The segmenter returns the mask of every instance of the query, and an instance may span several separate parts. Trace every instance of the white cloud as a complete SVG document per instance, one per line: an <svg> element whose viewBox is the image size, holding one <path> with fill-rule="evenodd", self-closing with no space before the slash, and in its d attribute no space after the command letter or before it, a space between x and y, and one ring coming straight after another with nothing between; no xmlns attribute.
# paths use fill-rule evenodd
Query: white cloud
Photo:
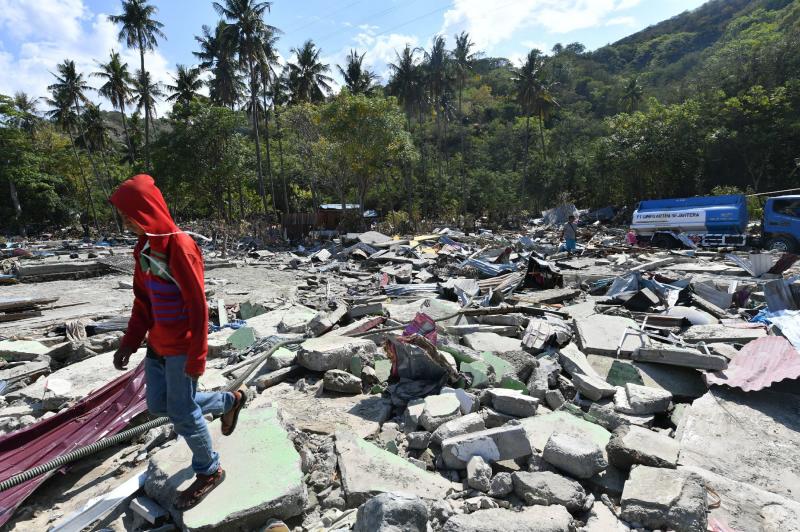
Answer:
<svg viewBox="0 0 800 532"><path fill-rule="evenodd" d="M525 41L521 41L521 43L527 50L536 49L546 53L550 48L546 43L527 40Z"/></svg>
<svg viewBox="0 0 800 532"><path fill-rule="evenodd" d="M631 16L624 16L622 17L618 17L612 18L606 21L606 26L612 26L616 25L632 27L636 27L636 19Z"/></svg>
<svg viewBox="0 0 800 532"><path fill-rule="evenodd" d="M482 0L455 0L453 8L446 11L440 32L446 36L466 30L479 48L491 53L493 47L512 38L515 32L525 29L536 28L552 34L558 34L603 25L610 14L618 10L629 9L637 4L639 0L514 0L489 4Z"/></svg>
<svg viewBox="0 0 800 532"><path fill-rule="evenodd" d="M51 74L64 59L72 59L90 86L99 87L98 79L89 75L97 69L97 61L106 61L111 50L119 51L132 74L140 67L139 50L128 49L117 40L118 28L108 20L106 14L90 12L82 0L5 0L0 11L0 28L18 43L18 50L15 55L8 52L0 53L0 71L5 73L0 78L0 93L11 94L16 91L24 91L35 97L48 96L47 86L55 80ZM145 53L145 64L153 79L160 82L171 82L170 74L175 68L157 51ZM157 111L160 117L170 108L169 104L160 101ZM110 110L109 102L102 102L103 109ZM102 100L95 94L90 94L91 98L96 101Z"/></svg>
<svg viewBox="0 0 800 532"><path fill-rule="evenodd" d="M375 36L367 33L360 33L354 39L357 44L356 48L362 53L366 52L364 63L378 75L381 77L384 82L388 81L390 70L388 64L396 61L396 55L402 52L407 43L412 49L421 45L418 36L393 33L392 34ZM347 48L343 55L347 54L350 48Z"/></svg>

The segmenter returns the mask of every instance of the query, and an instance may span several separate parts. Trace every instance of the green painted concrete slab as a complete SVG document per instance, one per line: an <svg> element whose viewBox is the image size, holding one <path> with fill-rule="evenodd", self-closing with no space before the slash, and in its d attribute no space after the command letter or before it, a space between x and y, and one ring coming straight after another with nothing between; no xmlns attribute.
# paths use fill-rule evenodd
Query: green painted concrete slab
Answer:
<svg viewBox="0 0 800 532"><path fill-rule="evenodd" d="M157 452L151 459L145 489L148 495L170 510L174 518L188 531L218 531L255 529L272 517L286 519L300 514L307 498L299 456L278 418L276 408L246 408L241 412L236 431L229 437L221 436L219 420L209 425L215 450L220 454L222 467L226 470L226 479L197 506L181 514L171 506L178 491L186 488L192 482L191 453L183 440Z"/></svg>
<svg viewBox="0 0 800 532"><path fill-rule="evenodd" d="M374 495L387 492L405 492L430 500L443 500L451 489L462 490L461 484L455 484L438 475L423 470L404 459L378 447L371 443L356 437L350 432L336 431L336 448L342 480L342 484L346 497L348 507L355 508Z"/></svg>
<svg viewBox="0 0 800 532"><path fill-rule="evenodd" d="M47 354L52 348L36 341L20 340L5 340L0 342L0 357L8 361L21 360L31 360L40 355Z"/></svg>
<svg viewBox="0 0 800 532"><path fill-rule="evenodd" d="M249 327L241 327L228 337L227 344L238 350L245 349L254 343L256 339L255 329Z"/></svg>

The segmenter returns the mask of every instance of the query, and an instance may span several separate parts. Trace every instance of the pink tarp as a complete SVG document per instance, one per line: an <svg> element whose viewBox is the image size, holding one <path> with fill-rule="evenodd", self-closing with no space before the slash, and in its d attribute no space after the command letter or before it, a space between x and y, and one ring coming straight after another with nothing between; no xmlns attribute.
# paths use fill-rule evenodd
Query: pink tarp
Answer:
<svg viewBox="0 0 800 532"><path fill-rule="evenodd" d="M145 398L144 367L141 363L137 368L122 375L103 387L93 392L69 409L10 434L0 437L0 482L76 449L117 433L146 408ZM56 471L52 471L0 493L0 527L10 519L16 509L35 489Z"/></svg>
<svg viewBox="0 0 800 532"><path fill-rule="evenodd" d="M767 336L747 343L739 352L737 356L729 363L727 369L713 373L707 373L705 377L708 385L715 384L741 388L745 391L756 391L770 386L775 383L785 379L797 379L800 375L800 353L786 338L779 336Z"/></svg>

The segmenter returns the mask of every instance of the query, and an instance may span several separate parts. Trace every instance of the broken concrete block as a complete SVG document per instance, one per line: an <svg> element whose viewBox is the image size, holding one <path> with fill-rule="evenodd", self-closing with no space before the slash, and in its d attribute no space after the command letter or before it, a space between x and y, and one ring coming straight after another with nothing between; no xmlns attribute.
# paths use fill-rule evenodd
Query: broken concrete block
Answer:
<svg viewBox="0 0 800 532"><path fill-rule="evenodd" d="M475 395L460 388L456 388L442 387L440 394L446 394L450 393L455 394L459 401L461 406L461 414L466 415L475 412L480 408L479 401Z"/></svg>
<svg viewBox="0 0 800 532"><path fill-rule="evenodd" d="M578 482L551 472L517 472L512 474L512 478L514 486L514 493L528 505L562 505L570 512L579 512L585 509L586 501L586 492Z"/></svg>
<svg viewBox="0 0 800 532"><path fill-rule="evenodd" d="M356 305L350 308L347 315L353 320L356 320L369 315L379 315L383 314L383 305L379 302L366 304Z"/></svg>
<svg viewBox="0 0 800 532"><path fill-rule="evenodd" d="M511 473L507 472L500 472L493 477L490 483L489 496L494 497L505 497L513 491L513 482Z"/></svg>
<svg viewBox="0 0 800 532"><path fill-rule="evenodd" d="M588 415L592 417L597 423L609 431L613 431L620 426L635 425L646 427L651 426L654 420L654 415L642 415L642 416L627 414L617 411L613 405L602 405L594 402L589 408ZM624 398L624 404L629 408L627 401L627 395L624 388L619 388L614 398L615 402L623 400L617 398Z"/></svg>
<svg viewBox="0 0 800 532"><path fill-rule="evenodd" d="M463 340L464 344L478 352L493 352L518 351L522 349L522 342L518 339L510 338L494 333L475 332L467 334L463 336Z"/></svg>
<svg viewBox="0 0 800 532"><path fill-rule="evenodd" d="M501 413L518 417L529 417L535 415L539 403L538 399L525 395L520 392L499 388L489 389L489 394L492 400L492 404L495 410Z"/></svg>
<svg viewBox="0 0 800 532"><path fill-rule="evenodd" d="M427 500L439 500L444 498L450 490L458 486L440 476L424 471L400 457L386 451L367 441L357 438L348 432L341 431L336 433L336 451L343 487L346 497L348 507L352 508L364 503L368 499L379 493L401 492L415 495Z"/></svg>
<svg viewBox="0 0 800 532"><path fill-rule="evenodd" d="M281 319L277 326L278 332L285 333L305 333L309 323L317 316L317 311L308 307L301 305L295 305L282 311Z"/></svg>
<svg viewBox="0 0 800 532"><path fill-rule="evenodd" d="M707 528L707 501L706 490L701 478L695 474L669 469L650 467L641 465L633 468L623 491L621 502L621 518L630 523L636 523L650 529L670 529L679 532L704 532Z"/></svg>
<svg viewBox="0 0 800 532"><path fill-rule="evenodd" d="M615 401L615 408L621 412L636 415L645 415L666 412L671 404L672 394L665 390L628 383L625 387L625 394L627 398L627 405L622 402L617 406ZM626 412L625 407L629 406L630 410Z"/></svg>
<svg viewBox="0 0 800 532"><path fill-rule="evenodd" d="M474 456L480 456L489 463L505 460L520 458L531 454L532 450L524 429L521 425L506 425L504 426L467 434L447 439L442 442L442 458L446 466L451 469L464 469L468 460Z"/></svg>
<svg viewBox="0 0 800 532"><path fill-rule="evenodd" d="M616 392L616 388L601 378L589 375L579 373L575 373L572 377L572 382L581 394L592 401L596 401L606 397L612 397Z"/></svg>
<svg viewBox="0 0 800 532"><path fill-rule="evenodd" d="M663 434L644 428L632 425L618 427L614 432L606 448L609 461L616 466L622 469L628 469L635 464L642 464L648 466L668 468L675 468L677 463L680 450L680 444L672 438Z"/></svg>
<svg viewBox="0 0 800 532"><path fill-rule="evenodd" d="M408 403L403 417L404 429L405 432L411 432L416 431L419 425L419 419L423 412L425 407L425 403L424 399L414 399Z"/></svg>
<svg viewBox="0 0 800 532"><path fill-rule="evenodd" d="M538 364L533 369L527 383L527 388L529 395L539 400L540 402L545 400L545 396L548 390L557 386L558 376L561 371L561 367L554 359L547 357L538 358Z"/></svg>
<svg viewBox="0 0 800 532"><path fill-rule="evenodd" d="M419 497L400 493L380 493L359 507L355 524L352 532L427 532L428 522L428 510L426 505Z"/></svg>
<svg viewBox="0 0 800 532"><path fill-rule="evenodd" d="M419 422L424 428L430 432L434 431L441 425L449 421L461 416L460 403L454 394L444 394L440 395L429 396L424 399L424 406L423 411L419 418Z"/></svg>
<svg viewBox="0 0 800 532"><path fill-rule="evenodd" d="M307 369L314 371L323 372L333 369L346 370L350 368L351 359L355 356L370 361L376 350L376 345L370 340L331 335L306 340L303 343L297 357L298 363Z"/></svg>
<svg viewBox="0 0 800 532"><path fill-rule="evenodd" d="M766 331L763 327L753 328L744 328L730 327L723 324L714 324L710 325L692 325L684 332L683 337L684 341L691 343L703 342L708 343L721 342L728 343L745 344L749 342L763 337L767 335Z"/></svg>
<svg viewBox="0 0 800 532"><path fill-rule="evenodd" d="M457 436L486 429L484 419L480 413L475 412L470 414L456 418L444 423L434 430L432 437L432 441L437 444L441 444L443 440Z"/></svg>
<svg viewBox="0 0 800 532"><path fill-rule="evenodd" d="M574 530L573 518L563 506L532 506L525 508L521 511L514 511L500 508L480 510L470 514L458 514L450 517L443 527L442 532L569 532Z"/></svg>
<svg viewBox="0 0 800 532"><path fill-rule="evenodd" d="M539 450L543 450L550 437L554 432L565 433L593 442L604 450L612 434L600 426L562 410L558 411L523 419L521 423L525 429L532 446Z"/></svg>
<svg viewBox="0 0 800 532"><path fill-rule="evenodd" d="M241 327L233 332L227 339L226 345L232 349L239 350L245 349L255 343L256 337L255 330L250 327Z"/></svg>
<svg viewBox="0 0 800 532"><path fill-rule="evenodd" d="M285 519L301 514L307 497L299 455L278 418L277 409L265 408L247 408L241 412L235 433L228 437L222 437L216 421L210 428L214 448L220 455L227 474L226 480L208 495L198 506L181 513L172 506L179 490L186 489L194 477L191 467L191 452L185 443L179 442L155 453L150 460L145 487L147 494L169 510L176 521L189 531L216 529L244 529L257 527L271 517Z"/></svg>
<svg viewBox="0 0 800 532"><path fill-rule="evenodd" d="M362 393L362 384L361 379L345 371L333 369L325 372L323 380L323 386L325 390L341 393L356 394Z"/></svg>
<svg viewBox="0 0 800 532"><path fill-rule="evenodd" d="M129 506L130 510L145 521L152 525L156 525L157 523L166 519L168 515L168 513L163 507L147 496L138 496L132 500Z"/></svg>
<svg viewBox="0 0 800 532"><path fill-rule="evenodd" d="M654 346L650 347L641 347L636 349L631 355L632 360L678 366L713 371L719 371L727 368L728 359L722 356L713 354L707 354L696 349L682 348L671 346Z"/></svg>
<svg viewBox="0 0 800 532"><path fill-rule="evenodd" d="M414 450L423 450L427 448L432 438L432 434L426 431L417 431L406 434L406 438L408 443L408 448Z"/></svg>
<svg viewBox="0 0 800 532"><path fill-rule="evenodd" d="M480 412L484 419L487 428L494 428L502 426L512 420L516 419L515 417L497 412L488 407L481 410Z"/></svg>
<svg viewBox="0 0 800 532"><path fill-rule="evenodd" d="M289 367L295 364L297 360L297 352L283 347L275 351L267 360L265 364L266 369L270 371L274 371L288 367Z"/></svg>
<svg viewBox="0 0 800 532"><path fill-rule="evenodd" d="M565 399L563 395L559 389L555 389L553 390L548 390L545 395L545 400L548 406L552 410L557 410L565 403Z"/></svg>
<svg viewBox="0 0 800 532"><path fill-rule="evenodd" d="M606 468L608 464L600 447L592 441L564 433L555 433L551 435L543 451L542 457L545 461L576 478L585 479L592 477Z"/></svg>
<svg viewBox="0 0 800 532"><path fill-rule="evenodd" d="M585 526L581 532L630 532L630 528L624 523L618 519L614 513L604 504L594 504L591 510Z"/></svg>
<svg viewBox="0 0 800 532"><path fill-rule="evenodd" d="M467 479L468 485L472 488L485 493L489 491L491 483L492 473L492 468L479 456L473 456L467 464Z"/></svg>

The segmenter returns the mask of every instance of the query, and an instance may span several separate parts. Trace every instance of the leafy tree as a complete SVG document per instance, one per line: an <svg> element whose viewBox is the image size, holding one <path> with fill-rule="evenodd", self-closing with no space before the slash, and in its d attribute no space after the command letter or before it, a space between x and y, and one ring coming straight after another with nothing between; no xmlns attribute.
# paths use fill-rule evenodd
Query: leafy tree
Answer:
<svg viewBox="0 0 800 532"><path fill-rule="evenodd" d="M643 98L643 90L636 77L629 79L626 84L621 98L621 102L625 107L626 111L630 113L636 111Z"/></svg>
<svg viewBox="0 0 800 532"><path fill-rule="evenodd" d="M122 0L122 14L109 16L110 22L122 25L118 37L118 41L125 41L128 47L138 49L140 54L140 70L136 80L140 89L147 91L152 85L145 67L144 53L153 50L157 47L159 38L166 39L166 35L162 31L164 24L154 18L158 10L155 6L149 5L147 0ZM146 93L140 96L140 101L144 102L145 110L144 116L145 152L145 168L150 169L150 131L151 117L155 115L151 107L154 102L154 97Z"/></svg>
<svg viewBox="0 0 800 532"><path fill-rule="evenodd" d="M389 67L392 72L392 76L387 88L390 95L396 96L403 107L409 122L414 113L415 109L421 112L423 100L423 74L415 56L415 51L407 43L401 53L394 52L397 60L393 63L389 63Z"/></svg>
<svg viewBox="0 0 800 532"><path fill-rule="evenodd" d="M229 25L223 21L219 21L212 34L211 29L205 24L202 28L203 35L194 37L200 46L200 52L192 52L200 61L200 68L211 70L212 76L208 83L210 97L213 102L233 109L240 99L246 88L237 71L236 52L236 42L231 36L231 32L226 30Z"/></svg>
<svg viewBox="0 0 800 532"><path fill-rule="evenodd" d="M145 142L147 142L147 124L155 122L156 116L156 100L165 97L160 83L153 81L149 72L137 71L133 86L134 101L137 105L137 112L144 110L145 134Z"/></svg>

